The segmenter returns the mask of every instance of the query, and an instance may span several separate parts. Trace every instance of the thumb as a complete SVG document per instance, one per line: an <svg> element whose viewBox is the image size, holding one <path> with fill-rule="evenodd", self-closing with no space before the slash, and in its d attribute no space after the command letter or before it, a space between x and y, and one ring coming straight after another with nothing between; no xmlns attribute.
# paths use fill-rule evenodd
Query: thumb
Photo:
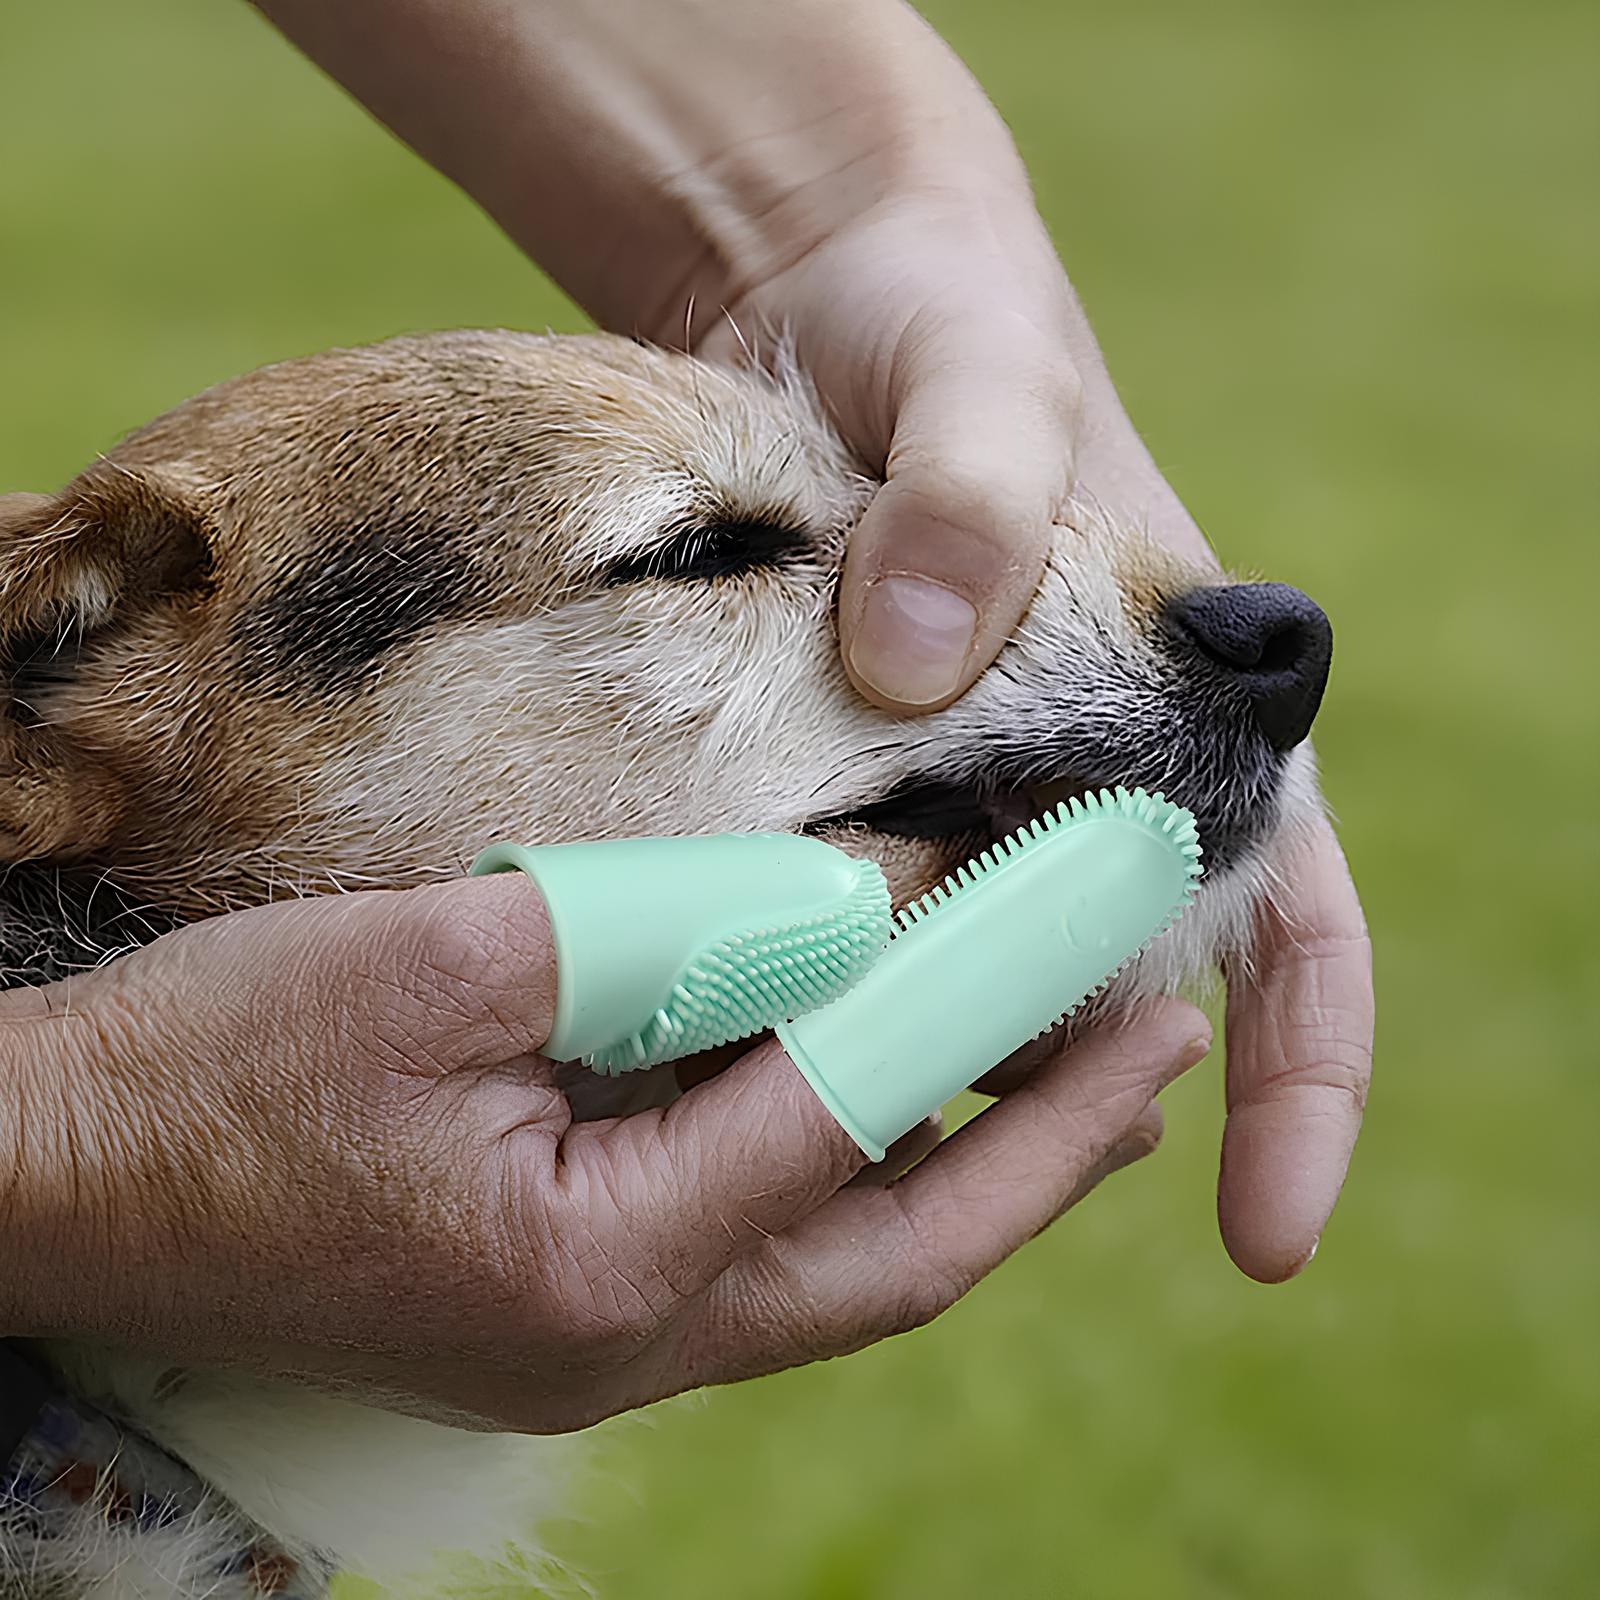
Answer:
<svg viewBox="0 0 1600 1600"><path fill-rule="evenodd" d="M885 480L851 539L839 599L845 665L865 696L893 711L935 710L959 697L993 660L1029 605L1072 480L1072 444L1081 398L1077 372L1061 345L1021 314L1000 310L975 319L969 309L929 315L908 328L897 357L894 424Z"/></svg>
<svg viewBox="0 0 1600 1600"><path fill-rule="evenodd" d="M338 928L328 950L329 970L342 995L351 1026L395 1058L386 1064L414 1074L444 1074L538 1052L550 1035L556 1010L557 972L548 912L536 886L519 875L467 879L414 890L352 897L348 946Z"/></svg>
<svg viewBox="0 0 1600 1600"><path fill-rule="evenodd" d="M143 1015L189 1019L211 1035L225 1018L241 1026L246 1038L301 1040L320 1055L331 1046L351 1060L414 1076L435 1076L533 1053L546 1041L554 1021L557 981L548 914L535 886L520 875L500 875L399 891L370 891L258 908L192 925L129 956L104 974ZM92 1001L94 991L78 987L79 1002Z"/></svg>

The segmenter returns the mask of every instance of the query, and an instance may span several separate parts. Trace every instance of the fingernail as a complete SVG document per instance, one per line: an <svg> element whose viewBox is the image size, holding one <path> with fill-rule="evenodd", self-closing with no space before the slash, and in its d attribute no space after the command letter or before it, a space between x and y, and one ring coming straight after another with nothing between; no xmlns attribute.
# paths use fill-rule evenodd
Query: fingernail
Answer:
<svg viewBox="0 0 1600 1600"><path fill-rule="evenodd" d="M878 578L868 586L864 606L850 648L850 664L856 675L884 697L908 706L929 705L951 696L960 685L977 630L977 612L970 602L942 584L918 577L901 575Z"/></svg>
<svg viewBox="0 0 1600 1600"><path fill-rule="evenodd" d="M1159 1147L1159 1138L1146 1133L1126 1135L1113 1146L1104 1161L1104 1167L1107 1176L1151 1155Z"/></svg>
<svg viewBox="0 0 1600 1600"><path fill-rule="evenodd" d="M1209 1052L1213 1041L1209 1033L1193 1036L1176 1049L1161 1072L1161 1082L1163 1086L1170 1084L1200 1062Z"/></svg>

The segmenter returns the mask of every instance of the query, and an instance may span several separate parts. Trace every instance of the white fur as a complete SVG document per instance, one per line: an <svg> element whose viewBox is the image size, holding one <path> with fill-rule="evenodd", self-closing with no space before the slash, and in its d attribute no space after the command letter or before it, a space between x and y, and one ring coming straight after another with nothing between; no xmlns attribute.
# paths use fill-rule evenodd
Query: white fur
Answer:
<svg viewBox="0 0 1600 1600"><path fill-rule="evenodd" d="M539 1549L538 1526L559 1507L566 1483L581 1469L587 1450L579 1438L485 1434L459 1430L242 1373L187 1369L175 1376L169 1364L135 1358L120 1350L75 1344L52 1346L51 1358L80 1394L113 1398L120 1415L182 1459L206 1482L296 1557L336 1551L344 1569L420 1595L439 1592L449 1561L524 1562ZM197 1523L192 1535L202 1550L213 1542L206 1526Z"/></svg>

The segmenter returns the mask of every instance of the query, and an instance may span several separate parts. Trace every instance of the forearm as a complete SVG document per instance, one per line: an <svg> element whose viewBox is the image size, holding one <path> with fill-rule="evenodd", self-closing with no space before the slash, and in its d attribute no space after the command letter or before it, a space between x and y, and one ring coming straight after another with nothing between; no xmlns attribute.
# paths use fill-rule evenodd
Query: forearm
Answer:
<svg viewBox="0 0 1600 1600"><path fill-rule="evenodd" d="M675 342L710 324L751 285L777 275L845 222L904 192L981 183L992 195L1001 170L1025 198L1027 185L1005 128L957 58L911 9L895 0L613 0L599 6L532 0L255 0L263 13L420 154L459 183L604 326Z"/></svg>

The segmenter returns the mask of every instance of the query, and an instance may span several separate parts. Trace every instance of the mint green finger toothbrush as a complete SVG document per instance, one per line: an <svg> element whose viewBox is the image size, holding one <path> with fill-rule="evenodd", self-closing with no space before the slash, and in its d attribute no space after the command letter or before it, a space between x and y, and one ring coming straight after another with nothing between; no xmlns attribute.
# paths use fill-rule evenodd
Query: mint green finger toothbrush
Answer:
<svg viewBox="0 0 1600 1600"><path fill-rule="evenodd" d="M1202 855L1193 816L1162 797L1118 788L1067 803L985 851L899 915L891 944L873 968L840 1000L777 1027L777 1037L830 1112L872 1160L883 1160L887 1146L1018 1048L1060 1022L1111 981L1181 914L1193 895Z"/></svg>
<svg viewBox="0 0 1600 1600"><path fill-rule="evenodd" d="M471 866L474 875L520 869L539 887L551 920L558 985L556 1018L543 1053L558 1061L579 1060L608 1075L651 1066L757 1033L843 994L881 955L891 932L890 895L881 870L811 837L787 834L726 834L677 838L642 838L535 847L501 843L487 848Z"/></svg>
<svg viewBox="0 0 1600 1600"><path fill-rule="evenodd" d="M557 953L558 1017L545 1053L613 1072L661 1062L771 1028L831 1114L871 1158L1028 1040L1047 1030L1111 980L1178 916L1193 896L1201 851L1192 814L1159 796L1118 788L1069 802L981 854L891 921L882 871L810 837L777 834L634 840L536 848L495 845L473 864L474 873L521 869L537 882L550 912Z"/></svg>

